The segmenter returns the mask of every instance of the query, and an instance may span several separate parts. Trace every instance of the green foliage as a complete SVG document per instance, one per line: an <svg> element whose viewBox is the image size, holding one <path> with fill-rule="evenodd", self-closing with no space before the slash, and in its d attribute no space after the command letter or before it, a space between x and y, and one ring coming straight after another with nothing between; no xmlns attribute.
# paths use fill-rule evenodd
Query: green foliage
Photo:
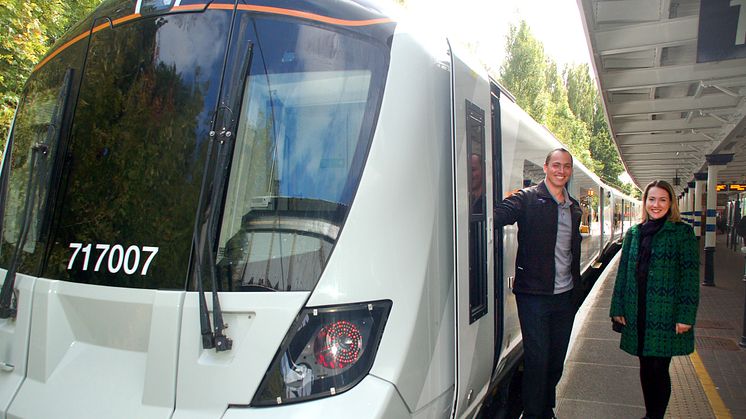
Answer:
<svg viewBox="0 0 746 419"><path fill-rule="evenodd" d="M624 185L617 179L624 169L610 135L605 119L601 100L587 64L581 64L567 69L565 77L570 105L574 114L589 127L591 134L589 145L589 150L596 163L595 170L596 174L610 184L624 190Z"/></svg>
<svg viewBox="0 0 746 419"><path fill-rule="evenodd" d="M597 110L597 95L595 85L590 75L590 72L587 64L582 64L567 68L565 72L568 99L573 113L579 119L588 125L593 130L593 134L597 132L594 128L594 120ZM601 121L605 125L605 122Z"/></svg>
<svg viewBox="0 0 746 419"><path fill-rule="evenodd" d="M620 190L628 195L638 199L641 199L642 194L640 190L631 183L625 183L619 186Z"/></svg>
<svg viewBox="0 0 746 419"><path fill-rule="evenodd" d="M561 75L556 63L545 55L542 43L534 37L525 21L521 21L516 27L512 25L506 41L506 60L500 70L501 83L509 89L516 98L518 104L534 119L545 126L585 165L606 182L629 193L635 188L629 183L629 192L618 178L624 169L610 135L604 116L601 100L587 64L567 67Z"/></svg>
<svg viewBox="0 0 746 419"><path fill-rule="evenodd" d="M530 29L525 21L521 21L518 27L512 25L507 38L506 49L506 59L501 68L501 81L513 94L516 98L518 105L536 120L541 123L545 123L551 97L547 89L547 62L542 44L531 34Z"/></svg>
<svg viewBox="0 0 746 419"><path fill-rule="evenodd" d="M36 63L38 63L57 38L61 36L70 26L87 15L102 0L3 0L0 4L0 83L0 150L3 150L9 127L25 82Z"/></svg>

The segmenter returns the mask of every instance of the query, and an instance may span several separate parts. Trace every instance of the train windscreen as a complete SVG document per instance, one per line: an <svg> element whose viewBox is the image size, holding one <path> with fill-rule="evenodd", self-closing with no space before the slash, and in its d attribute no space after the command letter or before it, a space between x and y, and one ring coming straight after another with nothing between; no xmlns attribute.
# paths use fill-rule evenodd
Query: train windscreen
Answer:
<svg viewBox="0 0 746 419"><path fill-rule="evenodd" d="M316 283L336 241L354 197L375 126L388 67L389 47L375 31L258 14L238 13L234 26L243 36L230 38L234 48L244 48L250 58L245 66L225 66L232 15L224 12L149 16L92 33L87 44L80 42L61 52L32 76L13 128L10 171L5 170L4 181L8 186L4 200L0 267L7 268L16 253L21 254L18 272L75 282L118 287L187 290L195 223L206 169L213 115L221 106L221 86L226 79L246 79L233 93L243 97L240 108L229 109L239 115L222 206L222 221L214 238L221 291L308 290ZM64 107L75 116L59 139ZM47 205L50 187L57 199ZM28 238L19 239L25 225ZM61 157L55 157L59 140Z"/></svg>

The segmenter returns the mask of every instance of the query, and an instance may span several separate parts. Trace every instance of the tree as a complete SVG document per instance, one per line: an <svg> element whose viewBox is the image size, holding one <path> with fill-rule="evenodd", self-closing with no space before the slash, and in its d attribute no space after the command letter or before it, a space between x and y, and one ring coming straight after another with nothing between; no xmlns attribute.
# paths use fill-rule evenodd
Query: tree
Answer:
<svg viewBox="0 0 746 419"><path fill-rule="evenodd" d="M610 135L604 116L601 100L587 64L566 67L562 76L554 61L545 56L542 43L534 37L525 21L521 21L517 26L511 26L506 43L506 60L500 70L502 84L508 88L516 98L518 105L537 121L545 126L587 167L599 176L607 183L629 192L618 178L624 169Z"/></svg>
<svg viewBox="0 0 746 419"><path fill-rule="evenodd" d="M508 88L515 97L519 106L540 123L545 124L551 97L547 89L547 62L544 52L543 46L532 34L529 27L525 21L521 21L518 26L511 25L507 39L505 61L501 67L500 72L501 83Z"/></svg>
<svg viewBox="0 0 746 419"><path fill-rule="evenodd" d="M593 171L596 165L589 151L591 133L587 126L576 119L569 104L567 89L554 61L545 56L543 46L532 34L526 22L522 20L518 26L511 26L507 39L506 52L506 60L501 69L501 83L507 87L516 98L518 104L538 122L544 125L582 162Z"/></svg>
<svg viewBox="0 0 746 419"><path fill-rule="evenodd" d="M0 35L0 150L4 150L5 141L12 118L25 82L34 66L62 34L72 25L92 11L103 0L4 0L0 5L0 25L3 29Z"/></svg>
<svg viewBox="0 0 746 419"><path fill-rule="evenodd" d="M601 99L591 75L587 64L576 65L566 69L566 82L570 106L574 114L589 127L591 135L588 148L596 164L595 173L606 182L628 192L619 178L624 169L611 137L604 115Z"/></svg>
<svg viewBox="0 0 746 419"><path fill-rule="evenodd" d="M595 85L590 75L589 69L587 63L566 68L565 73L566 85L569 104L575 116L589 126L594 134L597 132L594 125L594 120L597 110L597 97Z"/></svg>

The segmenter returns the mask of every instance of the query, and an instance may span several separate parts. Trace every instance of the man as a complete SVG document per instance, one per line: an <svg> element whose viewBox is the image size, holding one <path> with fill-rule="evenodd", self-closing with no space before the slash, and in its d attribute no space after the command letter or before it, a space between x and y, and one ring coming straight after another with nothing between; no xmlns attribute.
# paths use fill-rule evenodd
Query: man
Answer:
<svg viewBox="0 0 746 419"><path fill-rule="evenodd" d="M573 171L573 158L567 150L559 148L548 153L543 168L546 178L537 185L520 190L495 206L495 222L499 225L518 223L518 246L514 287L523 339L524 355L523 396L524 411L523 418L554 418L555 388L562 374L576 309L576 303L573 290L578 288L580 277L580 234L579 229L582 210L577 201L571 197L565 187Z"/></svg>

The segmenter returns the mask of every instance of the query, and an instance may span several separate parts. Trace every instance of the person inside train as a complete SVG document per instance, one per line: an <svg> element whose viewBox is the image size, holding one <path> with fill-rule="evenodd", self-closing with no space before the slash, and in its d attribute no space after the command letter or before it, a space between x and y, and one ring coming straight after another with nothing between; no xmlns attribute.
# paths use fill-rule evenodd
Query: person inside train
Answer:
<svg viewBox="0 0 746 419"><path fill-rule="evenodd" d="M672 356L687 355L694 351L694 334L693 330L699 299L699 255L696 238L691 226L682 222L674 190L670 184L661 179L647 184L643 196L643 209L641 223L631 227L624 239L620 264L618 270L610 310L613 321L622 325L620 348L626 352L639 357L641 383L646 411L646 419L663 419L671 393L671 383L669 369Z"/></svg>
<svg viewBox="0 0 746 419"><path fill-rule="evenodd" d="M564 363L577 306L575 291L579 288L580 274L580 225L582 210L578 202L568 194L566 186L573 172L573 158L566 149L558 148L547 154L543 168L546 177L539 184L522 189L495 205L495 221L497 225L518 224L518 247L515 280L513 291L516 296L524 350L523 401L524 407L523 418L554 418L554 408L556 404L556 386L562 376Z"/></svg>

